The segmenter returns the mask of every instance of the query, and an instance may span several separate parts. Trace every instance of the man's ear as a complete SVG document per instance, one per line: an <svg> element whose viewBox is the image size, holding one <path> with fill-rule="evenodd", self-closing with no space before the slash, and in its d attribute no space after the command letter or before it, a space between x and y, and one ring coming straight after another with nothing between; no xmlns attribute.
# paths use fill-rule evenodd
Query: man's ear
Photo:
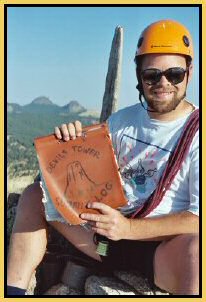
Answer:
<svg viewBox="0 0 206 302"><path fill-rule="evenodd" d="M188 72L188 82L192 79L193 71L193 64L190 64Z"/></svg>

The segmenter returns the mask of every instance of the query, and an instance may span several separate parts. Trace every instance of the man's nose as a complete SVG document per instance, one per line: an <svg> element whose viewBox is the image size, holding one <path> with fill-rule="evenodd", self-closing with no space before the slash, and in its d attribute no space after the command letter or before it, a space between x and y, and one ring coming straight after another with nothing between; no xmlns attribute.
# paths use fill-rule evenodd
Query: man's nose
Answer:
<svg viewBox="0 0 206 302"><path fill-rule="evenodd" d="M163 85L167 85L167 86L171 84L167 79L164 74L163 76L162 74L161 80L160 78L159 84Z"/></svg>

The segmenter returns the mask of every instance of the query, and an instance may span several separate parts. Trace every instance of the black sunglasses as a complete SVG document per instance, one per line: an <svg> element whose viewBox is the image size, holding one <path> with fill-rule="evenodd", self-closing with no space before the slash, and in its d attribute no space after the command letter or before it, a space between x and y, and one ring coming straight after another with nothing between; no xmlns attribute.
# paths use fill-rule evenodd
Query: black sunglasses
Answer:
<svg viewBox="0 0 206 302"><path fill-rule="evenodd" d="M158 83L163 75L164 75L169 82L174 85L175 85L182 82L184 79L186 71L187 73L188 68L184 69L180 67L173 67L164 71L154 68L146 69L141 72L141 76L144 82L148 84L149 85L154 85Z"/></svg>

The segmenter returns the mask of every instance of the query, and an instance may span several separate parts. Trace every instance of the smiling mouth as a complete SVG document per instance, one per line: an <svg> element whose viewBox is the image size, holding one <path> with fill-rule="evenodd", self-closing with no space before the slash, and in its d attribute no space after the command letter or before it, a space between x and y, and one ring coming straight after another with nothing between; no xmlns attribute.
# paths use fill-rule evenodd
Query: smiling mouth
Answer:
<svg viewBox="0 0 206 302"><path fill-rule="evenodd" d="M174 93L172 92L174 91L170 92L158 91L154 91L154 94L167 95Z"/></svg>
<svg viewBox="0 0 206 302"><path fill-rule="evenodd" d="M173 95L173 92L163 92L159 91L158 93L158 91L154 91L154 96L159 97L161 99L165 97L167 98L168 97Z"/></svg>

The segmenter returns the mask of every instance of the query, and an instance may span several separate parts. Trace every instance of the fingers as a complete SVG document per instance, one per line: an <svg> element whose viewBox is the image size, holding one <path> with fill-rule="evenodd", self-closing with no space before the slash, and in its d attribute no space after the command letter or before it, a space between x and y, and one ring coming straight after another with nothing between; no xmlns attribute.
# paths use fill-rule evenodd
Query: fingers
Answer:
<svg viewBox="0 0 206 302"><path fill-rule="evenodd" d="M99 202L89 202L87 205L88 208L91 208L100 210L102 214L110 214L114 211L117 211L115 210L109 206L103 203Z"/></svg>
<svg viewBox="0 0 206 302"><path fill-rule="evenodd" d="M83 213L79 216L83 219L88 221L92 221L96 222L95 225L98 223L109 223L110 221L109 217L107 216L97 214L87 213Z"/></svg>
<svg viewBox="0 0 206 302"><path fill-rule="evenodd" d="M82 136L82 125L80 121L75 121L74 126L75 124L76 133L77 138L78 136Z"/></svg>
<svg viewBox="0 0 206 302"><path fill-rule="evenodd" d="M68 129L66 126L66 131L64 126L64 129L61 130L65 132L62 132L66 134L64 135L70 135L68 136L72 139L75 139L76 137L76 132L75 127L73 123L69 123L68 125Z"/></svg>
<svg viewBox="0 0 206 302"><path fill-rule="evenodd" d="M82 135L82 125L80 121L75 121L74 123L70 123L67 125L68 124L63 124L59 127L56 126L54 129L54 133L55 135L58 139L62 139L66 141L69 141L67 140L71 139L73 140Z"/></svg>
<svg viewBox="0 0 206 302"><path fill-rule="evenodd" d="M100 222L105 223L109 223L111 219L109 215L113 215L114 214L114 210L116 213L116 210L113 209L109 206L105 204L98 202L89 202L87 205L88 208L92 208L95 209L100 210L101 214L86 213L82 213L80 216L81 218L86 220L89 221Z"/></svg>
<svg viewBox="0 0 206 302"><path fill-rule="evenodd" d="M86 221L91 225L92 229L96 229L94 230L98 229L102 229L107 230L110 228L110 224L101 222L89 221L90 222Z"/></svg>
<svg viewBox="0 0 206 302"><path fill-rule="evenodd" d="M62 139L62 137L60 129L57 127L55 127L54 132L56 136L58 139Z"/></svg>

